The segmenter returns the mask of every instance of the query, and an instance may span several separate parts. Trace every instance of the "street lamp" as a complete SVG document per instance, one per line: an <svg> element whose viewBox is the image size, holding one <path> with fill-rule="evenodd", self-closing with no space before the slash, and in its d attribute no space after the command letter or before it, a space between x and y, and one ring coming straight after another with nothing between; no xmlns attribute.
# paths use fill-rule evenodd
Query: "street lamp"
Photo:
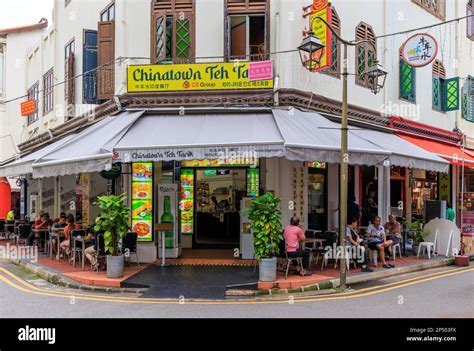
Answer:
<svg viewBox="0 0 474 351"><path fill-rule="evenodd" d="M314 71L320 64L322 56L323 55L325 46L324 46L319 38L315 36L313 32L309 32L307 36L303 40L301 44L298 49L303 66L310 71Z"/></svg>
<svg viewBox="0 0 474 351"><path fill-rule="evenodd" d="M347 220L348 177L348 122L347 118L348 104L348 87L347 78L349 74L347 62L348 58L348 46L355 46L361 44L369 44L375 46L373 42L365 39L354 42L344 40L325 19L318 16L313 18L310 24L310 28L313 28L313 23L316 19L322 21L343 46L343 65L342 80L343 84L341 132L341 152L340 175L340 189L339 212L340 215L339 222L340 247L344 249L346 245L346 234L345 232ZM314 32L309 32L307 37L304 38L302 43L298 48L302 61L304 67L313 72L320 64L324 50L324 46L318 38L314 36ZM379 92L384 86L387 73L377 61L363 73L368 75L368 80L372 83L371 90L375 94ZM346 289L346 278L347 274L346 267L346 259L345 254L341 254L342 258L340 264L340 289ZM303 56L310 53L309 59L305 60Z"/></svg>
<svg viewBox="0 0 474 351"><path fill-rule="evenodd" d="M375 94L377 94L384 87L386 79L388 72L383 68L384 67L377 62L379 61L375 61L374 64L365 71L364 74L367 75L369 83L371 86L371 91Z"/></svg>

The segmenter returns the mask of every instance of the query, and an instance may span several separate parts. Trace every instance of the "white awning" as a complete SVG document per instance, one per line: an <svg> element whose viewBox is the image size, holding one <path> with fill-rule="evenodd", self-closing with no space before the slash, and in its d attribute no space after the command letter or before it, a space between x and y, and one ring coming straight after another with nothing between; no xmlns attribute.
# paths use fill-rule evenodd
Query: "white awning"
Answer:
<svg viewBox="0 0 474 351"><path fill-rule="evenodd" d="M156 112L133 111L125 112L105 119L76 135L65 145L43 155L33 166L33 174L34 178L100 171L113 162L161 161L203 159L215 159L237 157L261 158L284 157L290 160L340 163L341 125L331 121L316 112L304 112L297 109L273 109L272 112L244 112L173 115L168 113L163 115ZM349 140L348 162L352 164L374 166L398 166L444 172L449 171L449 163L441 158L422 149L392 134L354 127L350 127L348 134Z"/></svg>
<svg viewBox="0 0 474 351"><path fill-rule="evenodd" d="M142 111L125 112L115 116L108 117L77 134L66 143L68 144L44 154L37 160L33 166L33 177L38 178L73 174L97 172L104 170L106 166L112 164L113 154L113 146L144 112Z"/></svg>
<svg viewBox="0 0 474 351"><path fill-rule="evenodd" d="M53 143L43 147L29 154L1 167L0 168L0 177L4 177L17 176L29 174L33 173L33 169L32 166L34 162L38 160L46 154L66 144L75 135L69 135Z"/></svg>

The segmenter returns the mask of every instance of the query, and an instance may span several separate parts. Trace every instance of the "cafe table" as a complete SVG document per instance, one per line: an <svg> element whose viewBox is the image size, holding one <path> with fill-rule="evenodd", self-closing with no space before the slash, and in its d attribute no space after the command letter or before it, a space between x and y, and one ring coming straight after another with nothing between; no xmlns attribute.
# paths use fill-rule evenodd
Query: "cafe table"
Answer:
<svg viewBox="0 0 474 351"><path fill-rule="evenodd" d="M303 242L306 248L307 243L311 245L311 249L315 249L319 247L323 247L323 245L325 241L325 239L319 238L308 238Z"/></svg>
<svg viewBox="0 0 474 351"><path fill-rule="evenodd" d="M93 241L93 239L88 239L85 237L78 236L74 236L72 237L73 241L73 265L75 268L76 248L76 243L81 243L82 247L81 253L82 257L82 270L86 269L85 268L85 248L86 243L94 242Z"/></svg>

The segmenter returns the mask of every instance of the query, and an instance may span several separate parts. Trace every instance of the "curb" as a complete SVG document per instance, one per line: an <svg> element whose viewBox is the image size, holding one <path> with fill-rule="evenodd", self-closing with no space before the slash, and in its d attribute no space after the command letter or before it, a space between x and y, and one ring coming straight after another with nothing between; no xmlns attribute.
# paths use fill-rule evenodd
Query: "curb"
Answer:
<svg viewBox="0 0 474 351"><path fill-rule="evenodd" d="M67 280L60 274L51 271L45 268L36 265L30 262L23 261L19 259L10 258L8 261L13 264L26 270L36 275L52 284L63 287L77 289L87 291L110 293L144 293L149 289L145 288L119 288L113 287L95 286L89 285Z"/></svg>
<svg viewBox="0 0 474 351"><path fill-rule="evenodd" d="M413 272L421 271L445 266L454 265L454 258L447 258L442 260L422 263L418 265L401 267L389 270L375 272L359 275L347 277L347 284L355 285L381 279ZM256 296L275 295L306 292L311 291L318 291L328 289L336 289L339 285L340 279L328 279L321 282L290 289L277 289L279 288L252 291L252 294L246 295L239 295L242 296ZM236 296L232 294L228 296L234 297Z"/></svg>

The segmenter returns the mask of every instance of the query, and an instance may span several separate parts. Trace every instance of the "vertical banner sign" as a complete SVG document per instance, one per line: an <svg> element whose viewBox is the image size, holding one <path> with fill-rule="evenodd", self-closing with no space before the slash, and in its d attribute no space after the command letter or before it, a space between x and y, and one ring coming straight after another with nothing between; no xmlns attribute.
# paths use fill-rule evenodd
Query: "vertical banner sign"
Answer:
<svg viewBox="0 0 474 351"><path fill-rule="evenodd" d="M317 71L323 70L332 66L332 34L331 30L327 27L325 23L320 20L313 20L314 18L319 17L325 20L328 24L332 25L332 11L330 6L328 6L328 0L323 1L319 0L314 2L312 9L312 13L309 18L311 29L315 36L319 38L321 42L325 47L324 50L319 67L316 68ZM317 56L316 52L314 55Z"/></svg>
<svg viewBox="0 0 474 351"><path fill-rule="evenodd" d="M138 234L138 241L148 242L153 240L153 162L132 163L132 230Z"/></svg>
<svg viewBox="0 0 474 351"><path fill-rule="evenodd" d="M182 169L181 174L181 194L180 209L181 231L182 234L193 234L194 218L194 169Z"/></svg>
<svg viewBox="0 0 474 351"><path fill-rule="evenodd" d="M247 169L247 196L254 198L259 196L259 172L260 174L259 168L251 168Z"/></svg>

